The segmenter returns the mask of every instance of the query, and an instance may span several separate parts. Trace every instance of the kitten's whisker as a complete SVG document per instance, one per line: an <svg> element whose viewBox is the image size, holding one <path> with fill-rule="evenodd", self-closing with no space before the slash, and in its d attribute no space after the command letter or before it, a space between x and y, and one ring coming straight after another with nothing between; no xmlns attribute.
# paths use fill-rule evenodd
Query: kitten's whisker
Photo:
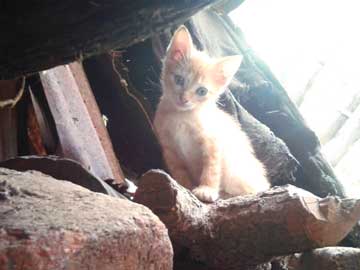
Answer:
<svg viewBox="0 0 360 270"><path fill-rule="evenodd" d="M216 104L220 105L220 106L224 107L225 105L218 100L217 102L216 100Z"/></svg>

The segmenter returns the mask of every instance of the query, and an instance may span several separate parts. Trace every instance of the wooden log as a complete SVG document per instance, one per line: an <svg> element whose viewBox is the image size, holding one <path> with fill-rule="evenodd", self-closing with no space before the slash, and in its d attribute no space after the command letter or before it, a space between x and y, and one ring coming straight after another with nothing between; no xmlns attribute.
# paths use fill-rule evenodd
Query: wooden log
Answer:
<svg viewBox="0 0 360 270"><path fill-rule="evenodd" d="M2 35L0 43L0 49L3 53L0 57L0 78L11 78L21 75L35 72L105 52L113 48L126 47L146 39L153 33L157 33L171 26L180 24L200 10L221 1L202 0L186 1L173 1L117 0L97 1L79 0L75 2L71 0L57 1L42 1L30 0L25 3L20 0L1 2L0 17L0 31Z"/></svg>
<svg viewBox="0 0 360 270"><path fill-rule="evenodd" d="M295 254L286 258L286 269L291 270L317 270L321 269L328 270L351 270L360 269L360 249L356 248L336 247L328 247L324 248L316 249L309 252L299 254Z"/></svg>
<svg viewBox="0 0 360 270"><path fill-rule="evenodd" d="M140 184L134 200L149 207L166 225L175 250L180 251L187 250L189 258L198 260L216 269L242 269L266 262L274 256L279 256L326 246L334 245L344 238L360 217L360 200L342 199L335 197L329 197L322 199L304 190L292 186L276 187L260 194L252 196L236 197L226 200L221 200L209 205L202 203L189 191L182 187L168 175L158 170L154 170L145 174L140 180Z"/></svg>

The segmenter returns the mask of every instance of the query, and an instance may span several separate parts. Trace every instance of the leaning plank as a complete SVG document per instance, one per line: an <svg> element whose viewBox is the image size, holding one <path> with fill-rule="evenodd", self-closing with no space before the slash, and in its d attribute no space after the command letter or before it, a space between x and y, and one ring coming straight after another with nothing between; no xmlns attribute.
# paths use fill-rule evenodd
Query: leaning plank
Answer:
<svg viewBox="0 0 360 270"><path fill-rule="evenodd" d="M0 78L11 77L39 71L104 52L114 48L123 47L145 40L153 33L157 33L169 27L183 22L200 10L212 4L217 4L220 0L168 1L124 0L91 1L85 0L71 1L73 0L54 1L46 0L42 1L30 0L25 3L21 0L12 0L3 5L0 11L0 31L2 35L0 43L0 51L7 52L0 55Z"/></svg>
<svg viewBox="0 0 360 270"><path fill-rule="evenodd" d="M109 178L113 179L116 177L119 183L123 182L123 175L118 173L114 174L112 168L101 141L82 96L78 85L69 66L65 65L54 68L40 73L40 77L49 106L54 119L59 139L60 148L59 155L63 157L75 160L80 163L96 176L104 180Z"/></svg>
<svg viewBox="0 0 360 270"><path fill-rule="evenodd" d="M113 174L115 182L119 184L123 183L124 176L119 164L117 157L115 155L112 143L105 125L99 108L96 101L92 90L90 86L86 75L82 65L80 62L74 62L68 65L78 86L79 92L88 112L90 118L96 132L98 136L108 162Z"/></svg>
<svg viewBox="0 0 360 270"><path fill-rule="evenodd" d="M145 207L123 199L114 198L103 194L95 193L66 181L61 181L35 171L21 172L0 168L0 270L22 270L26 269L49 270L65 269L70 270L111 270L116 269L139 270L147 270L151 269L166 270L172 269L172 257L173 253L169 237L165 227L158 218Z"/></svg>
<svg viewBox="0 0 360 270"><path fill-rule="evenodd" d="M160 171L153 170L145 174L140 181L139 187L135 197L136 202L146 205L158 215L168 228L175 250L187 249L191 258L196 259L216 269L239 269L265 262L273 257L330 245L334 245L343 239L360 217L360 200L345 199L341 200L335 197L329 197L322 199L304 190L292 186L276 187L260 194L252 196L236 197L226 200L222 200L210 205L205 204L199 201L187 190L182 187L166 174Z"/></svg>

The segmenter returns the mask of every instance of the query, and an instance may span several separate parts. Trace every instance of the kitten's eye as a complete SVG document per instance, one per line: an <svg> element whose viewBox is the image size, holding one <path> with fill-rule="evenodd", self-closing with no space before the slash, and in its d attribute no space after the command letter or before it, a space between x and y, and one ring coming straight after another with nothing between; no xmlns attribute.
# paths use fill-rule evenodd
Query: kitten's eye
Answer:
<svg viewBox="0 0 360 270"><path fill-rule="evenodd" d="M181 75L176 75L178 74L174 75L174 80L176 85L183 87L185 82L184 76L183 78Z"/></svg>
<svg viewBox="0 0 360 270"><path fill-rule="evenodd" d="M207 94L208 90L208 89L204 87L200 87L196 89L196 94L199 96L205 96Z"/></svg>

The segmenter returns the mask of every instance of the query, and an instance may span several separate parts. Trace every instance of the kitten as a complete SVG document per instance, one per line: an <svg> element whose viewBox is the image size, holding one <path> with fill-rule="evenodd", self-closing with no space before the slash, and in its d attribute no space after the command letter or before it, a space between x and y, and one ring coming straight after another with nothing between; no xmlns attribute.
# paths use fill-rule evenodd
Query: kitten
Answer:
<svg viewBox="0 0 360 270"><path fill-rule="evenodd" d="M218 98L223 92L240 66L242 60L242 56L230 56L217 59L210 59L206 54L195 49L190 35L186 27L181 26L175 33L169 46L162 71L161 80L163 93L155 115L154 124L157 135L162 148L163 156L172 176L181 184L192 191L201 201L212 202L218 199L220 191L234 196L244 194L255 193L265 190L270 187L263 164L256 158L249 139L235 119L217 107L216 102Z"/></svg>

